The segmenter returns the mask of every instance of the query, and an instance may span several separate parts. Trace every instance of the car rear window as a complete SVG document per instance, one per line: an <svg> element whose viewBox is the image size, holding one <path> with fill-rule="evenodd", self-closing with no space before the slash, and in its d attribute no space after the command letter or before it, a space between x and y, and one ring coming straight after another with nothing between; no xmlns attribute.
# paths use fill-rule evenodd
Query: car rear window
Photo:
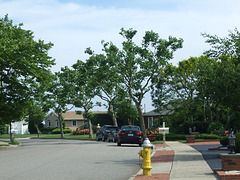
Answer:
<svg viewBox="0 0 240 180"><path fill-rule="evenodd" d="M136 126L124 126L123 128L122 126L122 130L131 130L140 131L140 128Z"/></svg>
<svg viewBox="0 0 240 180"><path fill-rule="evenodd" d="M118 129L118 127L107 127L106 130L111 130L112 131Z"/></svg>

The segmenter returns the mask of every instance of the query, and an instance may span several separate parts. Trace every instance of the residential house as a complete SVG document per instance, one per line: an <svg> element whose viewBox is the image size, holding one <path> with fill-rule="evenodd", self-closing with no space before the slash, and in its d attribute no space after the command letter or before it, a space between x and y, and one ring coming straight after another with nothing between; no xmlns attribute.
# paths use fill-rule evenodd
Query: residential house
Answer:
<svg viewBox="0 0 240 180"><path fill-rule="evenodd" d="M28 123L27 122L23 120L24 121L19 121L12 123L11 124L11 132L17 134L29 134L28 125Z"/></svg>
<svg viewBox="0 0 240 180"><path fill-rule="evenodd" d="M81 115L75 113L77 112L74 111L69 111L62 114L65 124L65 128L70 128L71 130L75 130L81 126L82 125L83 125L86 120L81 113ZM45 120L45 128L59 128L58 116L57 113L53 112L51 112ZM99 114L99 113L104 114L108 112L96 111L96 112L92 112L92 113Z"/></svg>
<svg viewBox="0 0 240 180"><path fill-rule="evenodd" d="M154 109L156 110L153 110L149 112L143 114L144 118L144 121L146 129L150 129L153 128L154 122L154 120L162 118L171 116L173 112L171 109L166 109L160 110Z"/></svg>

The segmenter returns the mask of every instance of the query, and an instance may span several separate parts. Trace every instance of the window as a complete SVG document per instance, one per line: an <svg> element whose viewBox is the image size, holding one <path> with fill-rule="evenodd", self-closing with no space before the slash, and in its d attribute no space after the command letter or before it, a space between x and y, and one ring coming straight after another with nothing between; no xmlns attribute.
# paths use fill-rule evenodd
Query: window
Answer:
<svg viewBox="0 0 240 180"><path fill-rule="evenodd" d="M72 121L72 126L77 126L77 121L75 120Z"/></svg>
<svg viewBox="0 0 240 180"><path fill-rule="evenodd" d="M58 120L55 120L55 127L58 127Z"/></svg>
<svg viewBox="0 0 240 180"><path fill-rule="evenodd" d="M47 122L47 127L50 127L51 124L49 119Z"/></svg>
<svg viewBox="0 0 240 180"><path fill-rule="evenodd" d="M153 117L148 117L148 128L152 128L153 126Z"/></svg>

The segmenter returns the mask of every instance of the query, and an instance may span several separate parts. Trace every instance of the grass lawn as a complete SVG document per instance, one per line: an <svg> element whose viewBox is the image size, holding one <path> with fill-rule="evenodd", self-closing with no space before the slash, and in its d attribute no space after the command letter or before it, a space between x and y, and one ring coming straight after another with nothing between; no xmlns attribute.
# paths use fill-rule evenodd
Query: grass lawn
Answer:
<svg viewBox="0 0 240 180"><path fill-rule="evenodd" d="M76 135L68 134L64 134L64 138L67 139L77 139L82 140L86 139L85 140L89 139L89 135ZM57 138L55 139L61 138L61 135L59 134L44 134L40 135L40 138L47 139L53 139ZM94 141L96 139L96 135L94 134L93 133L93 137Z"/></svg>
<svg viewBox="0 0 240 180"><path fill-rule="evenodd" d="M37 134L29 134L19 135L15 134L14 137L15 138L24 138L33 137L37 137ZM2 134L4 135L0 135L0 139L9 139L10 137L10 135L8 134Z"/></svg>
<svg viewBox="0 0 240 180"><path fill-rule="evenodd" d="M64 134L65 139L89 139L89 135L76 135L68 134ZM40 134L40 138L47 139L61 138L61 135L59 134ZM14 135L14 138L28 138L30 137L37 138L37 134L27 134L25 135ZM10 139L10 135L8 134L3 134L5 135L0 135L0 139ZM93 139L96 139L96 134L93 134Z"/></svg>

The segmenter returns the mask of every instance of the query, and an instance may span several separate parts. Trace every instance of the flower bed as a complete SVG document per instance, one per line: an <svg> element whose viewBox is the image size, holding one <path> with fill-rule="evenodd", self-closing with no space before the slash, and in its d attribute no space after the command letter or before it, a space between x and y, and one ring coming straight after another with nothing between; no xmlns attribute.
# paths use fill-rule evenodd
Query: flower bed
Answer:
<svg viewBox="0 0 240 180"><path fill-rule="evenodd" d="M72 135L84 135L89 134L89 129L83 129L81 130L77 130L72 132ZM93 130L92 133L94 133Z"/></svg>

